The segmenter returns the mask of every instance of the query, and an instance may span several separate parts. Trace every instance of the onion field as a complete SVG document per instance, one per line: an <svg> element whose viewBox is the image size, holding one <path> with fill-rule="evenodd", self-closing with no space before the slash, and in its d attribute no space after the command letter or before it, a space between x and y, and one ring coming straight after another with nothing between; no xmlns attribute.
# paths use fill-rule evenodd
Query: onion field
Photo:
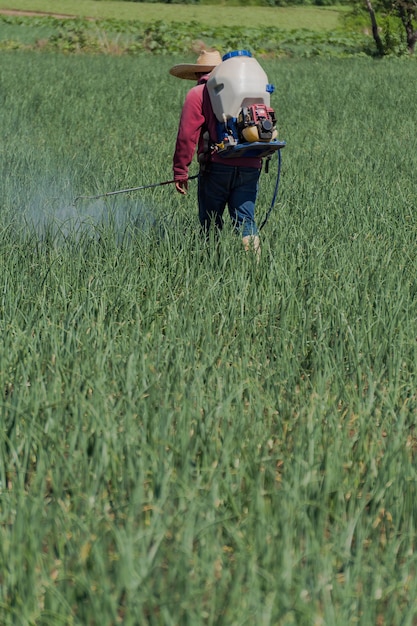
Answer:
<svg viewBox="0 0 417 626"><path fill-rule="evenodd" d="M278 199L261 234L262 254L259 263L243 247L227 221L218 241L204 241L198 229L195 179L184 198L170 185L95 199L74 199L169 180L179 114L189 83L168 75L169 68L188 59L168 56L91 56L12 51L1 53L0 74L0 423L0 624L4 626L417 626L417 266L415 61L388 59L259 60L276 88L271 100L278 119L279 138L285 141ZM258 217L260 223L270 207L278 169L275 157L260 178Z"/></svg>

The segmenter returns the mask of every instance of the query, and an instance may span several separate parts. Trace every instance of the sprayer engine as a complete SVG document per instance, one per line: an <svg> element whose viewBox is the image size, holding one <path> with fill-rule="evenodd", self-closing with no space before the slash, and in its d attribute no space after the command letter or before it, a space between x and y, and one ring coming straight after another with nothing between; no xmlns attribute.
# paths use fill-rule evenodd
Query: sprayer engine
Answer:
<svg viewBox="0 0 417 626"><path fill-rule="evenodd" d="M268 142L276 138L277 132L275 127L276 121L274 110L263 103L258 103L243 107L237 119L237 127L239 132L245 141L251 142L260 141Z"/></svg>

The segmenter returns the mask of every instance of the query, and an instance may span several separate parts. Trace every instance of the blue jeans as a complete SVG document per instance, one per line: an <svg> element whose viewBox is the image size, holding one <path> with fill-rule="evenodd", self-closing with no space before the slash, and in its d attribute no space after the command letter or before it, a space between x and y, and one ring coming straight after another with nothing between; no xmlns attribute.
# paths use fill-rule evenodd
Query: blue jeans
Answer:
<svg viewBox="0 0 417 626"><path fill-rule="evenodd" d="M212 222L220 230L223 225L223 215L226 205L228 206L229 214L235 229L240 233L242 237L258 234L255 218L255 205L258 189L258 182L260 174L260 169L249 167L238 167L216 163L210 163L200 172L198 180L198 193L199 215L200 223L206 233L209 229Z"/></svg>

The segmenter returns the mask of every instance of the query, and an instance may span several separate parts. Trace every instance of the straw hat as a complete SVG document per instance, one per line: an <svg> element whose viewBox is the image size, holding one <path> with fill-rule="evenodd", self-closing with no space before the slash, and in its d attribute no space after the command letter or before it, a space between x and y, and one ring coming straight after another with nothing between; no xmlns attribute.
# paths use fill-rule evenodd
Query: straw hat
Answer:
<svg viewBox="0 0 417 626"><path fill-rule="evenodd" d="M179 78L191 80L197 80L198 74L211 72L214 68L222 62L221 54L217 51L208 51L202 50L195 64L182 64L172 67L169 71L170 74Z"/></svg>

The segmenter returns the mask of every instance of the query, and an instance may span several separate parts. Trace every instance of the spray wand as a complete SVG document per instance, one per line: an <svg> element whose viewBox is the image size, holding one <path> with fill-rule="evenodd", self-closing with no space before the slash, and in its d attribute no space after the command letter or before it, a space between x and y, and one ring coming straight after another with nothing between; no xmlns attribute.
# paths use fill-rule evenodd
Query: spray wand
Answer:
<svg viewBox="0 0 417 626"><path fill-rule="evenodd" d="M83 195L77 196L74 200L74 204L79 200L84 199L93 200L118 194L127 193L145 189L158 187L170 184L177 182L176 180L169 180L165 181L152 184L144 185L131 188L112 191L100 194L93 196ZM188 177L188 181L198 177L198 175L195 175Z"/></svg>
<svg viewBox="0 0 417 626"><path fill-rule="evenodd" d="M176 180L168 180L166 181L129 188L104 193L92 196L84 195L77 196L74 200L73 204L82 199L93 200L105 197L147 189L171 184L175 184ZM278 172L275 187L271 204L259 228L259 230L263 229L274 207L278 192L280 179L281 165L281 152L279 149L278 154ZM188 177L188 180L192 180L197 178L198 174Z"/></svg>

